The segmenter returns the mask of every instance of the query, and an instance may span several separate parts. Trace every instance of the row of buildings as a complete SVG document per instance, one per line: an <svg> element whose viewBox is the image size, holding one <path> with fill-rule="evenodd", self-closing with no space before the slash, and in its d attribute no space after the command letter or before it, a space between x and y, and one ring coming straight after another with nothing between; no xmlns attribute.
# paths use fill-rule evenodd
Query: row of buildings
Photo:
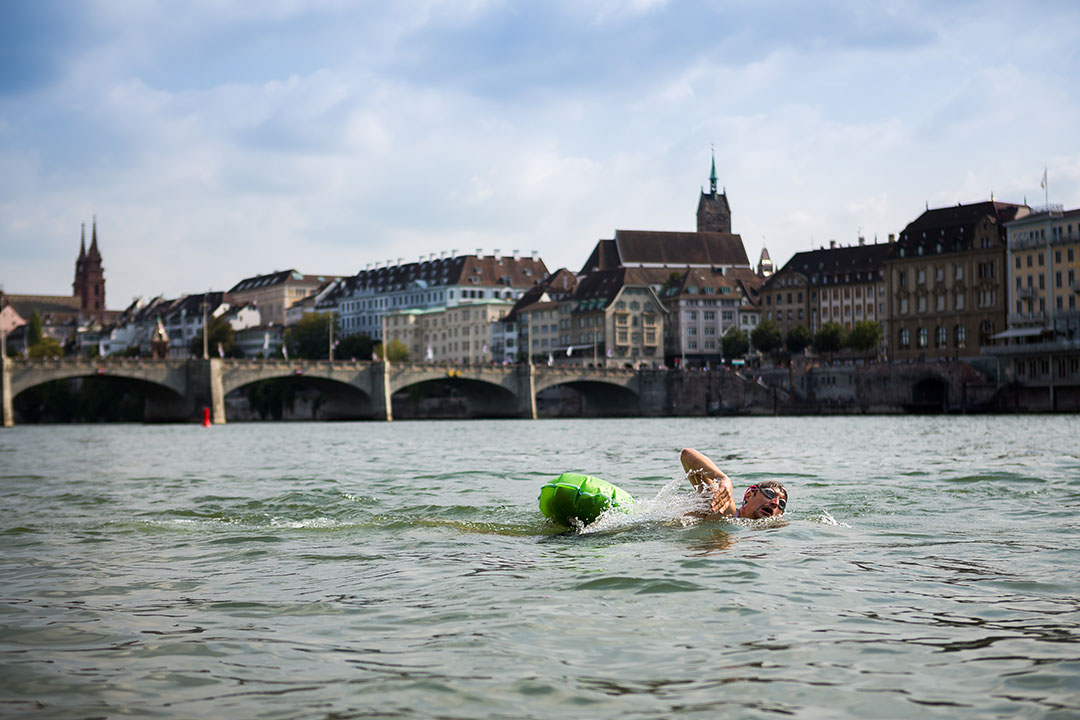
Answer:
<svg viewBox="0 0 1080 720"><path fill-rule="evenodd" d="M724 361L722 338L733 327L749 333L763 320L775 321L783 332L801 324L814 331L833 321L848 329L864 319L882 325L881 358L896 361L992 358L1000 371L1002 358L1013 379L1048 373L1059 378L1076 376L1080 333L1076 275L1080 269L1080 211L989 201L927 210L887 241L823 247L796 254L777 270L764 249L756 266L751 266L740 235L733 233L727 191L718 191L714 160L707 190L701 189L694 232L616 230L612 238L598 241L580 270L549 270L538 254L441 252L410 261L375 263L353 275L310 275L291 270L244 278L227 291L135 302L123 311L104 310L104 280L95 222L90 250L80 247L72 298L0 295L0 330L13 334L35 308L47 319L48 330L83 351L92 346L110 354L136 347L149 354L154 334L169 336L169 355L187 356L206 316L226 317L246 355L280 355L283 330L309 312L332 313L338 335L360 334L405 343L414 361L476 363L524 361L607 365L702 366Z"/></svg>

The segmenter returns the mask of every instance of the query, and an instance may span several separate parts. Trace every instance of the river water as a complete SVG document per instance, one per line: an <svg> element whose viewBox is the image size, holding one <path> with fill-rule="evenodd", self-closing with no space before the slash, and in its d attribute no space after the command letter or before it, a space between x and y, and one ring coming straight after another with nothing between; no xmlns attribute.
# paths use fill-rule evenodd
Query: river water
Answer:
<svg viewBox="0 0 1080 720"><path fill-rule="evenodd" d="M1004 417L751 418L419 422L315 424L24 426L0 431L0 714L5 717L462 718L875 717L1076 718L1080 710L1080 416ZM687 445L704 451L733 477L737 490L756 480L779 478L789 489L789 511L782 521L704 523L680 519L696 502L678 468L678 452ZM617 483L639 499L633 514L605 517L579 533L546 525L535 506L540 485L565 470L584 471Z"/></svg>

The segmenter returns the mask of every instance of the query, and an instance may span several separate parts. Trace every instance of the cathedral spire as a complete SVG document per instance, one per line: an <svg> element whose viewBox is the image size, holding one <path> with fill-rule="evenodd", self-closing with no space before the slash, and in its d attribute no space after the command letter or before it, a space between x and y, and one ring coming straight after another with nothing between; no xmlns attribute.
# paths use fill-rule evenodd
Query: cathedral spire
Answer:
<svg viewBox="0 0 1080 720"><path fill-rule="evenodd" d="M710 190L711 194L715 195L717 190L717 178L715 164L715 151L713 146L711 149L712 160L710 178Z"/></svg>
<svg viewBox="0 0 1080 720"><path fill-rule="evenodd" d="M95 258L100 260L101 256L97 245L96 224L96 216L93 216L92 233L92 242L88 254L88 258Z"/></svg>
<svg viewBox="0 0 1080 720"><path fill-rule="evenodd" d="M86 256L85 235L85 223L82 223L80 250L78 260L81 261L85 260Z"/></svg>

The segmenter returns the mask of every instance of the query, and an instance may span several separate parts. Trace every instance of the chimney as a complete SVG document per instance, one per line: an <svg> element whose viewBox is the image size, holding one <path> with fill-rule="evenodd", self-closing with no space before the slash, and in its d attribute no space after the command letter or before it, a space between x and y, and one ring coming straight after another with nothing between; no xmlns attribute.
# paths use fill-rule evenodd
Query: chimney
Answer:
<svg viewBox="0 0 1080 720"><path fill-rule="evenodd" d="M400 256L397 260L397 266L400 267L403 263L403 258L400 258Z"/></svg>
<svg viewBox="0 0 1080 720"><path fill-rule="evenodd" d="M831 239L833 240L830 240L829 245L830 249L836 249L837 245L837 243L835 239Z"/></svg>
<svg viewBox="0 0 1080 720"><path fill-rule="evenodd" d="M514 249L516 250L513 250L512 256L515 261L520 259L520 250Z"/></svg>
<svg viewBox="0 0 1080 720"><path fill-rule="evenodd" d="M865 245L865 237L863 236L859 236L858 239L858 244L861 246Z"/></svg>
<svg viewBox="0 0 1080 720"><path fill-rule="evenodd" d="M890 233L888 236L888 241L890 244L896 242L895 235L894 233Z"/></svg>
<svg viewBox="0 0 1080 720"><path fill-rule="evenodd" d="M477 257L481 257L483 253L483 252L482 248L476 248L476 255Z"/></svg>
<svg viewBox="0 0 1080 720"><path fill-rule="evenodd" d="M456 249L452 249L450 252L450 257L451 259L457 256L457 251Z"/></svg>
<svg viewBox="0 0 1080 720"><path fill-rule="evenodd" d="M493 250L493 255L494 259L498 262L501 262L500 255L500 249L497 248Z"/></svg>
<svg viewBox="0 0 1080 720"><path fill-rule="evenodd" d="M531 259L536 260L538 255L538 251L532 249L531 254Z"/></svg>

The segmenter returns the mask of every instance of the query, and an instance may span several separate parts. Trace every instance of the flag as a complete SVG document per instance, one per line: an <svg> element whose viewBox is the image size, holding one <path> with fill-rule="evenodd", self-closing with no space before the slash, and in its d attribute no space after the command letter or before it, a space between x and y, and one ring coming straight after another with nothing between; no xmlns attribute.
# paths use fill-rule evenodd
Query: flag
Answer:
<svg viewBox="0 0 1080 720"><path fill-rule="evenodd" d="M99 357L106 357L106 349L104 341L99 341Z"/></svg>
<svg viewBox="0 0 1080 720"><path fill-rule="evenodd" d="M433 350L430 345L426 347L425 360L429 362L433 361Z"/></svg>
<svg viewBox="0 0 1080 720"><path fill-rule="evenodd" d="M1044 167L1044 173L1042 177L1041 184L1041 189L1046 189L1047 183L1047 168Z"/></svg>
<svg viewBox="0 0 1080 720"><path fill-rule="evenodd" d="M286 345L283 343L281 347L284 359L288 362L288 354Z"/></svg>
<svg viewBox="0 0 1080 720"><path fill-rule="evenodd" d="M571 345L572 346L568 346L566 350L566 354L568 357L572 356L573 346Z"/></svg>
<svg viewBox="0 0 1080 720"><path fill-rule="evenodd" d="M223 347L221 342L220 342L218 343L217 344L217 348L219 356L219 357L224 358L224 352Z"/></svg>
<svg viewBox="0 0 1080 720"><path fill-rule="evenodd" d="M263 350L265 351L269 349L269 332L264 332L264 339Z"/></svg>
<svg viewBox="0 0 1080 720"><path fill-rule="evenodd" d="M548 361L547 363L549 367L553 366L554 362L554 358L552 353L549 352L549 356Z"/></svg>
<svg viewBox="0 0 1080 720"><path fill-rule="evenodd" d="M378 361L378 357L377 352L373 349L371 357L372 361Z"/></svg>
<svg viewBox="0 0 1080 720"><path fill-rule="evenodd" d="M487 343L484 343L482 349L482 353L486 354L490 351L489 350Z"/></svg>
<svg viewBox="0 0 1080 720"><path fill-rule="evenodd" d="M608 348L606 354L607 357L609 358L613 357L613 350L612 348Z"/></svg>

